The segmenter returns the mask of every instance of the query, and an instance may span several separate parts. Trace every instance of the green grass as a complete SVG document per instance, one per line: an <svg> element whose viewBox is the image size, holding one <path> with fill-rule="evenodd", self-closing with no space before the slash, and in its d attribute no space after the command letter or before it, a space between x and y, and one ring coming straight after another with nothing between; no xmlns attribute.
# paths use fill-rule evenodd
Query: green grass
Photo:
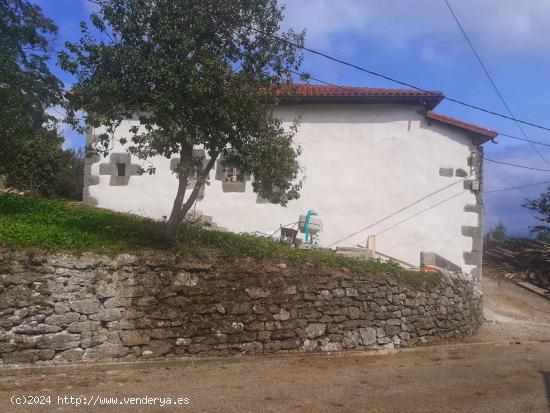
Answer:
<svg viewBox="0 0 550 413"><path fill-rule="evenodd" d="M167 250L163 224L152 220L95 208L76 207L67 201L12 195L0 195L0 243L11 248L38 248L52 252L62 251L77 252L92 251L112 255L124 252L136 252L142 250ZM270 240L227 232L209 231L193 227L182 226L179 233L177 245L169 249L172 254L202 258L211 257L228 261L248 257L261 261L279 260L299 265L309 263L337 268L347 268L356 272L382 273L391 275L398 280L416 286L433 284L440 278L436 274L411 272L404 270L394 263L383 263L375 261L362 261L348 258L326 251L295 249Z"/></svg>

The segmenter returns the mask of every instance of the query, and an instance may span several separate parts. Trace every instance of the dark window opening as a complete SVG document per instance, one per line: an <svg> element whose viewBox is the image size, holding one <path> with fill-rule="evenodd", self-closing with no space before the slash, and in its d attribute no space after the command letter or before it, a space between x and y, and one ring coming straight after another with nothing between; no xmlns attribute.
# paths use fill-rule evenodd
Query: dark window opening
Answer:
<svg viewBox="0 0 550 413"><path fill-rule="evenodd" d="M124 163L119 163L115 164L117 165L118 176L122 176L120 177L126 176L126 164Z"/></svg>
<svg viewBox="0 0 550 413"><path fill-rule="evenodd" d="M227 183L236 182L244 182L244 174L240 172L239 168L233 167L225 167L223 171L223 182Z"/></svg>

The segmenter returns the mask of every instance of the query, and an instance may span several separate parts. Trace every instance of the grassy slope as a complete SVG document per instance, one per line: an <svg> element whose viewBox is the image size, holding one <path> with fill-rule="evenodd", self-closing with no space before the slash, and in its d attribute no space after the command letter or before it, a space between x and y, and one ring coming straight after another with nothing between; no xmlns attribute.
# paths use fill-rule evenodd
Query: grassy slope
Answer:
<svg viewBox="0 0 550 413"><path fill-rule="evenodd" d="M82 252L89 251L111 254L144 250L166 250L163 224L147 219L95 208L77 208L64 201L11 195L0 195L0 243L11 248L40 248L51 252L60 251ZM399 279L413 285L431 284L439 279L439 275L407 272L394 264L386 264L375 261L360 261L339 256L329 252L304 250L291 248L269 240L225 232L209 231L188 227L181 227L177 245L170 251L175 254L200 258L210 256L225 260L248 257L258 260L282 260L298 264L308 262L327 265L336 268L347 268L360 272L388 273Z"/></svg>

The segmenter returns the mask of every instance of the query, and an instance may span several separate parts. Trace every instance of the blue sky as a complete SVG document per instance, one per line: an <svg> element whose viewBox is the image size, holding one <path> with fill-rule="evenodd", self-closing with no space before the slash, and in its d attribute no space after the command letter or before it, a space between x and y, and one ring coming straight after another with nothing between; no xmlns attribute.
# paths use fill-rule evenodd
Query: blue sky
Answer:
<svg viewBox="0 0 550 413"><path fill-rule="evenodd" d="M307 29L305 45L427 89L441 90L448 96L504 113L505 109L498 99L442 0L281 0L286 7L285 26L298 30ZM547 48L550 43L550 2L546 0L450 0L455 11L516 117L549 126L548 112L550 96L550 55ZM531 212L520 206L526 197L536 197L546 186L532 188L485 195L486 228L494 226L501 218L512 234L527 234L527 226L535 222ZM86 0L34 0L59 27L59 34L53 45L54 50L59 51L66 40L76 40L80 33L79 22L86 19L94 5ZM332 83L344 85L395 87L394 84L313 55L306 54L303 69L313 76ZM550 168L527 143L498 137L498 144L486 143L486 157L546 169ZM550 180L550 173L532 171L486 163L486 190L523 185ZM512 135L522 136L513 122L475 111L444 101L436 111ZM83 138L68 128L64 128L67 147L79 148L83 145ZM550 143L550 133L526 126L525 130L531 139ZM72 79L52 63L53 71L70 87ZM538 146L539 151L550 161L550 147Z"/></svg>

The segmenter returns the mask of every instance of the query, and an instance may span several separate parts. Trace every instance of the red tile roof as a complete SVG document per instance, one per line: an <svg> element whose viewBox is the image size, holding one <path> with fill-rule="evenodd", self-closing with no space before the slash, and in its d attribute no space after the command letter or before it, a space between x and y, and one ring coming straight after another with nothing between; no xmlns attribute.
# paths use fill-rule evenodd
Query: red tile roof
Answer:
<svg viewBox="0 0 550 413"><path fill-rule="evenodd" d="M468 130L475 133L486 137L491 139L495 138L498 134L497 132L475 125L454 118L430 111L425 114L427 118L441 122L449 125Z"/></svg>
<svg viewBox="0 0 550 413"><path fill-rule="evenodd" d="M344 86L313 85L307 84L293 84L293 85L281 87L276 91L276 95L281 96L289 96L310 97L323 96L330 97L353 96L374 96L378 97L393 96L409 96L420 97L424 96L437 97L443 97L443 93L439 91L426 91L410 89L396 89Z"/></svg>
<svg viewBox="0 0 550 413"><path fill-rule="evenodd" d="M275 94L291 103L396 103L422 105L427 109L426 117L440 122L472 132L478 135L477 143L483 143L497 136L497 132L483 128L479 126L436 113L432 111L445 97L441 91L430 91L410 89L394 89L348 86L337 86L302 84L293 84L276 89Z"/></svg>

